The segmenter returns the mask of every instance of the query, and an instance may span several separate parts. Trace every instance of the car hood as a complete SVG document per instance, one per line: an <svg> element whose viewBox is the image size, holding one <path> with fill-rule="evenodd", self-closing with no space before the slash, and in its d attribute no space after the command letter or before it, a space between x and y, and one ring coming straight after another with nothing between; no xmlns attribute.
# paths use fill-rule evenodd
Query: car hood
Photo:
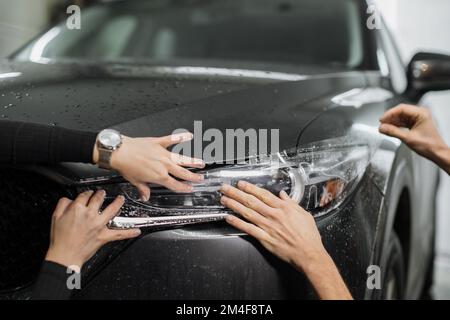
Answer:
<svg viewBox="0 0 450 320"><path fill-rule="evenodd" d="M220 68L147 66L143 65L62 63L50 65L6 61L0 64L0 111L2 120L6 119L56 125L75 129L97 131L107 127L115 128L130 136L160 136L169 134L176 129L194 130L194 121L201 121L202 131L213 128L223 131L227 129L279 129L280 150L295 146L300 132L325 110L333 106L331 98L353 88L365 86L364 76L358 72L337 73L317 75L303 75L281 72L269 72L253 70ZM82 177L88 173L78 171Z"/></svg>

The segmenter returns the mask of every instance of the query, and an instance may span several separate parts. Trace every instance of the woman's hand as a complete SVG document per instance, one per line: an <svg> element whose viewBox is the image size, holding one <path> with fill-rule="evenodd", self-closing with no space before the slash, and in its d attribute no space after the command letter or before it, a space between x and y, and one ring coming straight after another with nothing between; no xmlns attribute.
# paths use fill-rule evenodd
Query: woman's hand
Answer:
<svg viewBox="0 0 450 320"><path fill-rule="evenodd" d="M203 175L193 173L184 167L199 168L206 166L202 160L182 156L168 151L167 148L175 144L191 140L193 136L190 132L182 134L172 135L159 138L134 138L124 137L121 147L112 153L111 161L111 165L113 169L118 171L124 178L137 188L143 201L148 201L150 197L150 192L149 183L155 183L177 192L191 192L192 188L190 184L178 181L175 177L185 181L195 182L199 182L203 180ZM95 146L94 155L94 164L98 159L98 152Z"/></svg>
<svg viewBox="0 0 450 320"><path fill-rule="evenodd" d="M313 216L302 208L283 191L280 194L280 199L268 191L246 182L240 181L237 189L225 184L221 189L222 194L221 203L246 219L248 222L231 215L226 218L227 222L236 228L256 238L267 250L305 273L321 299L353 299L331 258L326 251L322 243L320 235Z"/></svg>
<svg viewBox="0 0 450 320"><path fill-rule="evenodd" d="M120 196L117 198L99 214L101 208L104 201L105 191L97 191L95 194L91 191L81 193L74 201L64 198L60 199L53 214L51 228L50 245L45 260L56 262L67 267L72 266L76 266L81 269L82 265L99 249L105 244L112 241L132 238L137 237L140 233L140 229L120 230L112 230L107 227L107 223L117 215L124 202L124 198Z"/></svg>
<svg viewBox="0 0 450 320"><path fill-rule="evenodd" d="M427 109L405 104L400 105L387 111L380 120L381 123L379 129L381 133L397 138L403 141L406 145L419 154L433 161L450 173L450 152L448 147L440 135L432 118L431 112ZM410 129L405 130L401 128Z"/></svg>

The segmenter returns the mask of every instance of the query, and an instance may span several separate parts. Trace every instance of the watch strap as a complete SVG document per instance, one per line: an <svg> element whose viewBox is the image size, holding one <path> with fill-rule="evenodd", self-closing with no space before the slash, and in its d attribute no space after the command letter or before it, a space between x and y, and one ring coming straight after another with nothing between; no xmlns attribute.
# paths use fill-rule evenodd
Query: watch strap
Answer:
<svg viewBox="0 0 450 320"><path fill-rule="evenodd" d="M99 155L98 164L99 168L111 170L111 164L110 164L112 153L115 150L111 150L99 147L98 149Z"/></svg>

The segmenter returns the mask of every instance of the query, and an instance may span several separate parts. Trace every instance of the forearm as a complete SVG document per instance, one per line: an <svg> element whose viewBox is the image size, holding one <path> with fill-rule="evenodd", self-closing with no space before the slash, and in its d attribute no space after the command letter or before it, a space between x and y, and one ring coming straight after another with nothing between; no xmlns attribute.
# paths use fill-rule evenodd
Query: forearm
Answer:
<svg viewBox="0 0 450 320"><path fill-rule="evenodd" d="M78 162L93 163L93 149L97 133L66 129L59 127L38 124L8 121L0 121L0 164L53 164L61 162Z"/></svg>
<svg viewBox="0 0 450 320"><path fill-rule="evenodd" d="M351 300L353 299L348 289L335 264L331 258L327 253L323 253L315 262L307 264L309 265L302 269L309 280L320 299L325 300Z"/></svg>
<svg viewBox="0 0 450 320"><path fill-rule="evenodd" d="M434 152L434 157L433 161L440 167L450 175L450 148L446 145L442 145L441 147L437 148Z"/></svg>

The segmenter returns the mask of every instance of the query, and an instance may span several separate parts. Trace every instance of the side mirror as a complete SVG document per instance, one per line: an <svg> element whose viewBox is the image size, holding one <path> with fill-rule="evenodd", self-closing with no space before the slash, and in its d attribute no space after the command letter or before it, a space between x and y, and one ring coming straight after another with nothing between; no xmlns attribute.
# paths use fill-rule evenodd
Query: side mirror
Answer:
<svg viewBox="0 0 450 320"><path fill-rule="evenodd" d="M422 95L429 91L450 90L450 56L448 55L421 52L414 55L414 56L408 66L408 91L417 96Z"/></svg>

